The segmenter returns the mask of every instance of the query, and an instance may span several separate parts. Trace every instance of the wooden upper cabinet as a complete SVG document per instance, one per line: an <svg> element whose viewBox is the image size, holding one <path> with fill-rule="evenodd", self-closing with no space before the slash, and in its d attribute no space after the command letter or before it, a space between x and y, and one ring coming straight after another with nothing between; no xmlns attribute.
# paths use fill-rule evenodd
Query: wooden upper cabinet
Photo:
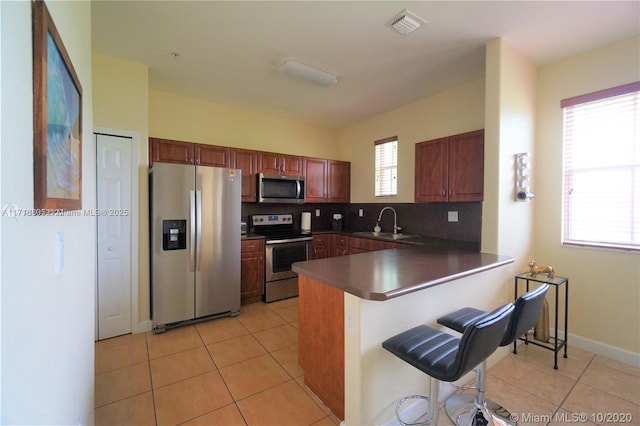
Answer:
<svg viewBox="0 0 640 426"><path fill-rule="evenodd" d="M306 202L329 203L345 203L350 201L350 163L348 162L283 154L241 149L156 138L149 138L149 165L158 162L199 165L204 166L234 168L242 170L242 194L241 201L246 202L257 202L257 173L274 174L293 176L304 176L306 180Z"/></svg>
<svg viewBox="0 0 640 426"><path fill-rule="evenodd" d="M450 137L449 146L449 165L450 169L449 178L449 201L457 202L474 201L483 201L484 161L484 130L472 132Z"/></svg>
<svg viewBox="0 0 640 426"><path fill-rule="evenodd" d="M192 143L156 138L150 138L149 160L150 166L155 162L173 163L182 164L194 164L194 144Z"/></svg>
<svg viewBox="0 0 640 426"><path fill-rule="evenodd" d="M154 162L200 165L218 167L230 167L231 161L229 148L225 147L216 146L156 138L150 138L150 165Z"/></svg>
<svg viewBox="0 0 640 426"><path fill-rule="evenodd" d="M304 157L303 162L303 167L305 179L306 197L306 202L310 203L314 202L319 203L341 203L350 201L350 163L342 161L322 159L318 158Z"/></svg>
<svg viewBox="0 0 640 426"><path fill-rule="evenodd" d="M442 202L448 200L448 148L449 138L447 137L419 143L415 145L415 202L422 201Z"/></svg>
<svg viewBox="0 0 640 426"><path fill-rule="evenodd" d="M327 160L328 166L328 177L327 181L328 197L329 202L341 203L342 202L348 203L350 200L350 163L348 162L332 160Z"/></svg>
<svg viewBox="0 0 640 426"><path fill-rule="evenodd" d="M318 202L322 203L326 202L326 181L328 173L327 168L327 163L326 159L304 157L303 165L305 180L305 198L308 203Z"/></svg>
<svg viewBox="0 0 640 426"><path fill-rule="evenodd" d="M231 163L230 167L242 170L242 191L241 200L244 202L257 202L257 151L238 149L231 149Z"/></svg>
<svg viewBox="0 0 640 426"><path fill-rule="evenodd" d="M195 164L200 165L216 167L230 167L231 163L230 149L226 147L215 146L198 144L194 144L195 158Z"/></svg>
<svg viewBox="0 0 640 426"><path fill-rule="evenodd" d="M303 176L303 160L301 156L297 156L266 152L258 152L258 173L273 174L292 176Z"/></svg>
<svg viewBox="0 0 640 426"><path fill-rule="evenodd" d="M484 130L479 130L466 133L419 143L415 147L415 202L474 202L483 200L484 156Z"/></svg>

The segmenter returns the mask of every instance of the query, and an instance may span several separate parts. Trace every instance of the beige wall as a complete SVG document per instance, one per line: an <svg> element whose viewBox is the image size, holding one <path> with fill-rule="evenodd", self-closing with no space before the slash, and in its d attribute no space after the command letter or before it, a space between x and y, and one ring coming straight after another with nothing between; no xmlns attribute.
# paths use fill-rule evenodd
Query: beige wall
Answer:
<svg viewBox="0 0 640 426"><path fill-rule="evenodd" d="M534 138L536 73L534 65L499 38L487 44L486 52L486 80L471 83L351 127L341 135L356 144L352 161L373 174L373 155L363 159L372 148L372 141L385 136L376 132L410 128L414 131L404 149L405 169L411 162L410 185L404 182L404 201L413 201L413 142L485 127L485 200L483 204L483 250L513 257L516 262L483 274L474 275L469 281L474 283L474 291L464 285L464 280L416 293L411 299L427 298L416 311L403 299L373 304L376 308L367 316L367 302L345 295L345 309L354 312L361 321L357 326L360 334L346 333L346 384L355 396L347 395L346 424L379 424L393 417L393 405L388 403L401 395L427 392L424 376L399 362L391 368L392 359L380 347L380 342L391 335L421 323L435 323L435 318L459 306L474 306L487 309L506 303L513 298L513 276L523 270L529 251L533 218L532 203L514 202L514 153L532 151ZM481 102L464 115L459 108L469 94ZM352 194L355 178L369 193L374 191L365 182L366 176L352 176ZM507 354L507 350L500 350L491 358L493 363ZM434 117L442 127L434 130L429 120ZM380 318L393 318L380 327ZM456 295L455 302L451 302L451 293ZM385 383L384 387L375 388L378 383ZM401 311L403 315L401 320L396 314ZM430 306L433 300L439 301L436 305ZM384 368L376 363L387 363Z"/></svg>
<svg viewBox="0 0 640 426"><path fill-rule="evenodd" d="M337 130L241 108L233 107L155 91L151 91L149 106L150 121L149 136L208 144L243 148L334 159L341 160L337 147Z"/></svg>
<svg viewBox="0 0 640 426"><path fill-rule="evenodd" d="M134 288L138 287L138 328L134 327L134 332L145 329L144 322L149 320L150 304L149 283L148 182L148 130L149 124L148 101L149 97L148 82L148 66L108 56L94 54L92 58L94 101L94 124L96 128L110 129L134 133L137 137L133 142L137 143L138 203L138 277L137 282L132 283Z"/></svg>
<svg viewBox="0 0 640 426"><path fill-rule="evenodd" d="M414 194L415 144L427 140L484 128L484 105L485 97L484 78L457 87L425 99L385 113L343 129L339 132L339 149L342 157L351 162L351 203L371 202L414 202ZM374 141L393 136L398 136L398 197L387 197L377 200L374 195Z"/></svg>
<svg viewBox="0 0 640 426"><path fill-rule="evenodd" d="M337 131L319 126L249 110L222 105L160 92L149 91L148 68L144 65L102 55L93 55L93 64L95 99L94 123L96 127L134 132L139 135L139 177L138 290L139 329L147 328L150 317L149 302L149 277L148 190L148 135L157 137L202 143L337 159L341 159L337 147Z"/></svg>
<svg viewBox="0 0 640 426"><path fill-rule="evenodd" d="M515 258L514 273L525 271L531 240L531 232L533 220L533 206L531 202L518 202L514 201L515 167L515 153L532 152L534 139L536 71L532 63L512 48L503 39L497 39L487 44L486 65L487 78L485 148L485 175L482 238L482 250L511 256Z"/></svg>
<svg viewBox="0 0 640 426"><path fill-rule="evenodd" d="M487 45L487 79L474 81L337 131L253 111L153 91L148 94L148 135L166 138L347 160L352 162L352 202L376 202L373 192L373 140L399 135L399 194L393 202L413 202L414 146L416 142L485 127L485 201L483 207L483 246L485 250L515 256L514 272L519 272L530 257L555 266L559 274L570 277L572 289L569 332L586 345L597 342L626 350L635 358L640 350L639 340L628 336L639 336L638 295L640 284L640 262L637 254L560 247L561 126L559 99L639 79L638 38L633 38L537 69L500 39ZM130 115L114 116L113 106L98 106L99 100L122 87L129 87L131 80L147 83L139 64L129 64L129 77L119 78L109 77L113 67L124 65L113 59L94 57L96 97L96 125L134 130L144 134L144 125L130 122ZM534 199L526 204L513 202L514 154L526 151L532 153ZM141 254L147 245L145 204L141 201L140 228L140 305L148 298L147 258ZM143 142L141 149L141 168L147 156L146 146ZM604 265L595 271L582 268L584 264ZM633 333L619 327L621 321L631 325ZM136 111L137 120L143 122L146 116L144 111ZM148 191L141 186L140 200L145 200ZM147 319L149 313L141 309L140 320Z"/></svg>
<svg viewBox="0 0 640 426"><path fill-rule="evenodd" d="M637 363L640 350L640 254L614 251L565 247L561 246L562 206L562 112L559 100L639 80L640 80L640 38L634 37L542 67L538 73L537 125L536 150L532 160L534 167L535 217L533 254L540 263L554 265L558 275L570 277L569 333L582 340L581 345L587 347L598 342L629 351L628 361Z"/></svg>

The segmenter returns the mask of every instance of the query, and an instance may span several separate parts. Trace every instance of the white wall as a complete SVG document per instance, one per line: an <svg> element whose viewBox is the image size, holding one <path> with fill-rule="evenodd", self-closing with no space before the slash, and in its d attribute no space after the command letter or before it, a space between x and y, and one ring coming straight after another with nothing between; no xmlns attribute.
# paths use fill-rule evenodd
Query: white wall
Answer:
<svg viewBox="0 0 640 426"><path fill-rule="evenodd" d="M94 363L94 318L96 222L94 217L12 217L1 216L1 283L2 305L1 315L2 339L1 386L1 424L93 424ZM1 64L2 120L0 153L1 167L1 206L12 203L23 209L33 209L33 110L31 20L31 1L1 2ZM91 139L92 121L91 45L90 2L48 2L48 7L83 87L82 181L83 209L95 207L95 151ZM55 273L55 239L58 231L64 232L64 271Z"/></svg>

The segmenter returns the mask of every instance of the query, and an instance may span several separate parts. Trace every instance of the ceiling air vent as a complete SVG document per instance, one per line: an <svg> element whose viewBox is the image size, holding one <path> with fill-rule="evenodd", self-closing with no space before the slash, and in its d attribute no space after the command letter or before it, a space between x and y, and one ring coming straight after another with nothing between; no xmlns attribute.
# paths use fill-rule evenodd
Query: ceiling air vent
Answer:
<svg viewBox="0 0 640 426"><path fill-rule="evenodd" d="M427 22L413 13L407 10L403 10L390 21L388 25L401 35L406 36L410 34L416 30L420 28L423 23Z"/></svg>

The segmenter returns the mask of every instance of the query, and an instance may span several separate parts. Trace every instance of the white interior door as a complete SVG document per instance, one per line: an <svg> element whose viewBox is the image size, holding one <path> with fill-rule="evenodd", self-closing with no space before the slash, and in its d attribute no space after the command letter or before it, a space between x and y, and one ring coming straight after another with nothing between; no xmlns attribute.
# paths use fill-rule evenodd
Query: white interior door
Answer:
<svg viewBox="0 0 640 426"><path fill-rule="evenodd" d="M131 323L132 308L131 301L131 230L132 138L111 135L95 134L96 141L97 165L98 260L97 317L98 340L104 339L132 332Z"/></svg>

